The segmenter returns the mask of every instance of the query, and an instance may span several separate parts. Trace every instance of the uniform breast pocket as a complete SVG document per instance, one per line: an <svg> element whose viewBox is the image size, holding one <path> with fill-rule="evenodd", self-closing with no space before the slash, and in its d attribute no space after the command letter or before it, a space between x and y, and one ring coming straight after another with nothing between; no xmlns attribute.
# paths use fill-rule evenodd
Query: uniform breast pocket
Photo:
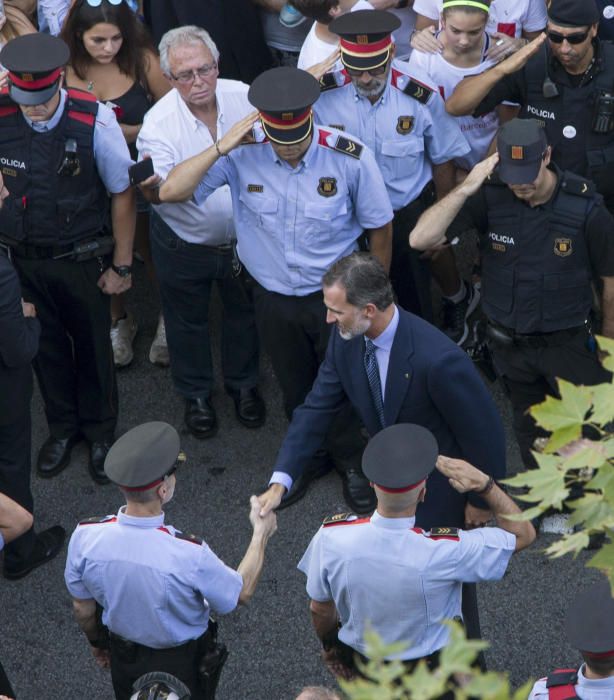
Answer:
<svg viewBox="0 0 614 700"><path fill-rule="evenodd" d="M278 199L273 197L266 197L258 193L251 194L245 193L241 193L239 197L241 203L239 217L243 224L264 230L274 234L277 232L279 203Z"/></svg>
<svg viewBox="0 0 614 700"><path fill-rule="evenodd" d="M563 273L544 275L543 290L543 318L547 321L563 320L570 315L584 311L588 311L587 306L587 301L590 297L590 278L585 270L568 270Z"/></svg>
<svg viewBox="0 0 614 700"><path fill-rule="evenodd" d="M340 225L339 218L345 216L347 212L347 206L344 200L326 203L314 202L306 202L304 205L304 223L303 238L304 242L316 244L333 238Z"/></svg>
<svg viewBox="0 0 614 700"><path fill-rule="evenodd" d="M387 176L395 179L406 176L413 173L418 162L422 157L424 150L424 140L420 137L407 137L409 138L383 141L381 145L381 167L385 180Z"/></svg>

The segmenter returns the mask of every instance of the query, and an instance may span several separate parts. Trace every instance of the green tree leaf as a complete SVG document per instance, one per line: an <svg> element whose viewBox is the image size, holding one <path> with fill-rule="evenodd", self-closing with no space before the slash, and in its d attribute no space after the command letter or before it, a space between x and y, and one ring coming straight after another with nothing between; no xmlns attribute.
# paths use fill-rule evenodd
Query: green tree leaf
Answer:
<svg viewBox="0 0 614 700"><path fill-rule="evenodd" d="M571 553L575 558L589 543L589 534L584 531L579 532L564 536L555 542L546 549L546 554L552 558L557 558Z"/></svg>
<svg viewBox="0 0 614 700"><path fill-rule="evenodd" d="M581 426L592 405L591 393L586 387L574 385L564 380L558 380L560 399L548 396L544 402L531 408L530 413L542 427L549 431L554 431L573 426Z"/></svg>
<svg viewBox="0 0 614 700"><path fill-rule="evenodd" d="M568 502L568 504L573 510L569 519L569 526L582 525L586 530L597 529L601 529L604 527L614 527L614 508L604 500L603 494L588 493L578 500Z"/></svg>
<svg viewBox="0 0 614 700"><path fill-rule="evenodd" d="M614 340L603 336L597 336L597 341L599 348L602 352L608 353L608 356L602 360L602 364L605 368L611 372L614 372Z"/></svg>
<svg viewBox="0 0 614 700"><path fill-rule="evenodd" d="M594 557L587 563L587 566L601 570L609 579L613 594L614 596L614 542L610 541L609 543L604 544ZM609 538L614 538L614 530L609 530Z"/></svg>
<svg viewBox="0 0 614 700"><path fill-rule="evenodd" d="M581 437L582 425L581 423L574 423L574 424L555 430L550 436L545 448L545 452L550 453L556 452L556 451Z"/></svg>
<svg viewBox="0 0 614 700"><path fill-rule="evenodd" d="M610 421L614 416L614 389L611 383L606 383L589 388L592 395L593 408L590 420L595 423L604 424ZM610 359L614 360L611 354Z"/></svg>

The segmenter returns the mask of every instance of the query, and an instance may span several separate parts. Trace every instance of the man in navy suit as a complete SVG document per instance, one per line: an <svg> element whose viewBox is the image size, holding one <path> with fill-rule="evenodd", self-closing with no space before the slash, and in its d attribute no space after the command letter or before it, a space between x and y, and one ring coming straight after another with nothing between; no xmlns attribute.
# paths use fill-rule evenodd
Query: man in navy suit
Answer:
<svg viewBox="0 0 614 700"><path fill-rule="evenodd" d="M331 334L326 356L311 391L301 406L296 409L276 462L269 489L260 496L263 515L280 504L284 493L301 474L311 457L322 444L333 419L346 398L350 401L371 437L387 426L399 423L416 423L430 430L438 441L439 454L465 460L497 479L505 475L505 449L503 425L494 403L468 356L435 327L395 305L389 279L379 262L369 254L355 253L334 264L323 278L324 299L327 309L327 322L336 324L338 332ZM433 527L470 527L484 524L491 516L481 499L474 494L467 496L454 490L440 472L434 472L428 480L429 498L418 507L416 525L426 529Z"/></svg>

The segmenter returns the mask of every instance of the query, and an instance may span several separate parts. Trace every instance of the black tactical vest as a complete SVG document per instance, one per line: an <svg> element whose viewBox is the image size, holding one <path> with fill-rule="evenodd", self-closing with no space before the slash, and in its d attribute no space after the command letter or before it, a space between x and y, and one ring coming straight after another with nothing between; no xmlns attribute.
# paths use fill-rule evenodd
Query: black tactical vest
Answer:
<svg viewBox="0 0 614 700"><path fill-rule="evenodd" d="M539 52L529 60L525 68L525 76L527 84L527 97L520 116L524 118L534 118L544 124L548 141L553 149L553 161L561 168L584 176L592 180L609 205L614 196L614 130L606 134L598 134L593 131L593 116L597 95L601 89L614 94L614 45L607 42L599 42L596 52L596 65L592 79L586 85L570 88L556 81L550 68L551 55L546 45L542 46ZM546 98L542 92L547 70L559 93L558 97Z"/></svg>
<svg viewBox="0 0 614 700"><path fill-rule="evenodd" d="M109 199L105 188L97 172L93 148L93 139L98 103L89 93L68 89L64 111L59 123L48 132L38 132L29 127L16 104L11 101L5 91L0 96L0 169L9 194L0 210L0 237L5 241L45 246L70 244L96 235L108 227ZM67 139L76 139L79 166L73 175L59 175L58 171L64 160Z"/></svg>
<svg viewBox="0 0 614 700"><path fill-rule="evenodd" d="M493 180L484 185L488 222L487 234L481 237L482 267L482 302L484 311L488 318L519 333L546 333L582 325L588 316L592 302L591 271L584 230L585 222L590 210L603 199L595 192L593 184L570 173L559 173L560 184L552 202L543 207L532 208L518 200L507 186L500 182Z"/></svg>

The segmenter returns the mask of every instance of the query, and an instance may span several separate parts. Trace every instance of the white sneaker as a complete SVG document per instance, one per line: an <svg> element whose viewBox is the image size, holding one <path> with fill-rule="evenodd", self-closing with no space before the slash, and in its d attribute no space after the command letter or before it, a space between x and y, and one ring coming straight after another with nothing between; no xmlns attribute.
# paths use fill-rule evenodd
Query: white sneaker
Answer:
<svg viewBox="0 0 614 700"><path fill-rule="evenodd" d="M114 363L116 367L125 367L131 363L134 355L132 345L138 329L138 325L130 312L127 312L126 318L120 319L112 324L110 334L113 349Z"/></svg>
<svg viewBox="0 0 614 700"><path fill-rule="evenodd" d="M540 529L541 534L553 534L566 535L574 533L574 527L569 524L569 514L559 513L547 516L542 519Z"/></svg>
<svg viewBox="0 0 614 700"><path fill-rule="evenodd" d="M156 333L149 352L149 359L151 363L160 366L165 367L169 366L170 362L169 353L167 344L164 319L162 315L160 314Z"/></svg>

